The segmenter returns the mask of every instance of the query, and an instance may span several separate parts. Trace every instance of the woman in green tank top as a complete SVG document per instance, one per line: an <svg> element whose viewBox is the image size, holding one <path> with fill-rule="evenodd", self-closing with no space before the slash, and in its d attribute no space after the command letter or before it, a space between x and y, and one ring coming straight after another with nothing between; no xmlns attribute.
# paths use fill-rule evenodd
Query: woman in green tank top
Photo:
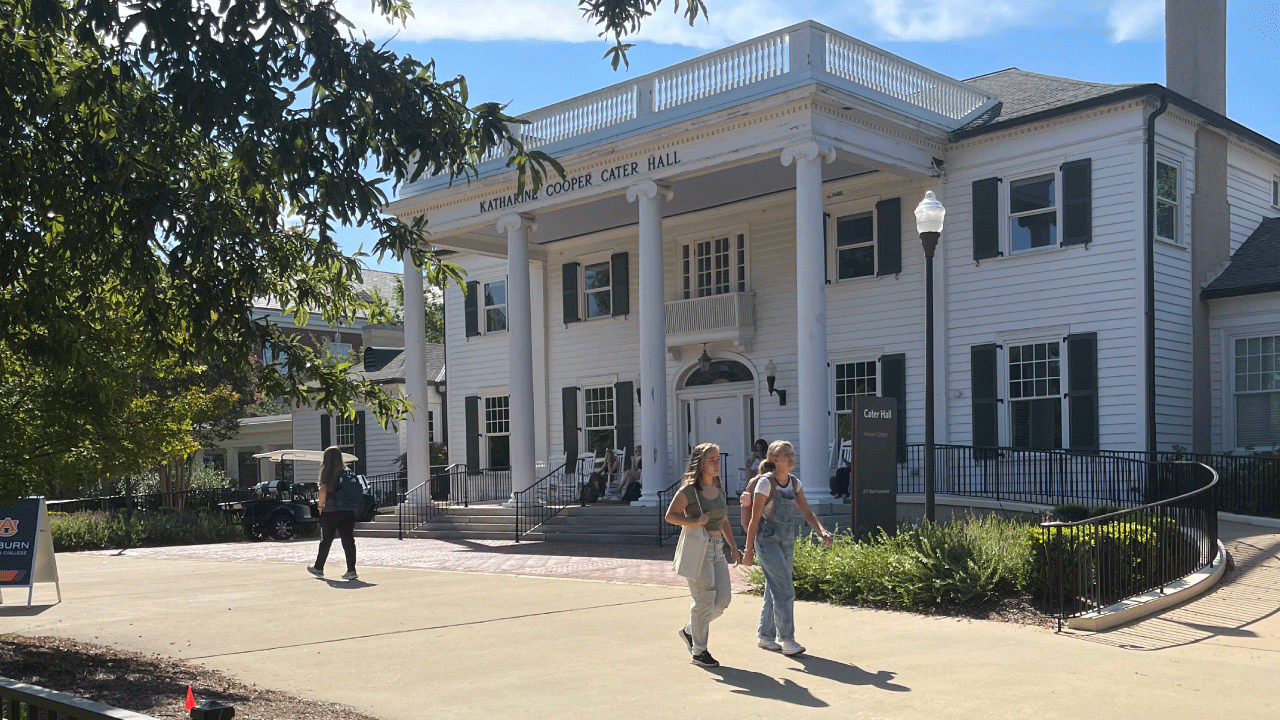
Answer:
<svg viewBox="0 0 1280 720"><path fill-rule="evenodd" d="M677 631L693 657L693 663L706 667L715 667L720 664L707 651L710 622L721 615L731 601L731 588L728 565L723 550L723 542L728 542L732 560L735 565L739 562L740 556L728 518L727 505L719 474L719 447L711 443L702 443L694 448L680 489L672 499L665 517L666 522L683 527L704 527L707 533L689 537L707 538L700 548L686 545L684 552L702 553L702 564L695 576L687 579L692 598L689 621Z"/></svg>

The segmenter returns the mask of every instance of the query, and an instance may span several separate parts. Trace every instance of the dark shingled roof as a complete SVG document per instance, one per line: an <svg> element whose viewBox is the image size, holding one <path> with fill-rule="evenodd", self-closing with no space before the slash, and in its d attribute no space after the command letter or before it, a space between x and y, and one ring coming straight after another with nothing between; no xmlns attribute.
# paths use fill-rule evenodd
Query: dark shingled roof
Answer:
<svg viewBox="0 0 1280 720"><path fill-rule="evenodd" d="M1220 275L1201 291L1202 299L1221 298L1280 291L1280 218L1264 218L1257 228L1233 254L1229 264Z"/></svg>
<svg viewBox="0 0 1280 720"><path fill-rule="evenodd" d="M999 101L993 108L957 131L962 132L990 126L1039 112L1097 98L1134 87L1139 84L1101 84L1028 72L1013 68L962 81L968 84L996 95Z"/></svg>
<svg viewBox="0 0 1280 720"><path fill-rule="evenodd" d="M365 379L385 384L403 383L405 379L405 354L402 348L388 348L366 347L364 351L364 369L356 373ZM429 383L444 382L444 346L440 344L426 344L424 362L426 369L426 378Z"/></svg>

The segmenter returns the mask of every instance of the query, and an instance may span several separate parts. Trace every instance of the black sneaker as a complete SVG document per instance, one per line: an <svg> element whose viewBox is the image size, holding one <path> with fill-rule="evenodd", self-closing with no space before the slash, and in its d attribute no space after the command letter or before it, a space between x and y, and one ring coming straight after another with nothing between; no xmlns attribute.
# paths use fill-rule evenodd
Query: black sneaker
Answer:
<svg viewBox="0 0 1280 720"><path fill-rule="evenodd" d="M678 630L679 635L686 645L689 652L692 654L693 643L692 638L685 628L683 627Z"/></svg>
<svg viewBox="0 0 1280 720"><path fill-rule="evenodd" d="M714 659L708 651L705 650L702 652L692 656L692 662L697 665L704 667L717 667L721 664Z"/></svg>

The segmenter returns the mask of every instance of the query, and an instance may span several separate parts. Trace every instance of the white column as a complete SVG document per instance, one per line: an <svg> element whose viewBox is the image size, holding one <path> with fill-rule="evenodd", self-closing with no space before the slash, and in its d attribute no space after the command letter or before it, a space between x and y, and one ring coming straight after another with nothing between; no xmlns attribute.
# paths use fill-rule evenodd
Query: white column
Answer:
<svg viewBox="0 0 1280 720"><path fill-rule="evenodd" d="M641 423L640 443L643 449L642 496L634 505L656 505L656 492L675 480L670 470L667 402L663 246L661 202L672 198L671 188L652 181L645 181L629 187L627 191L628 202L639 202L639 308L641 391L642 401L639 408Z"/></svg>
<svg viewBox="0 0 1280 720"><path fill-rule="evenodd" d="M403 290L405 333L405 383L408 400L417 405L406 419L407 487L411 489L429 480L429 448L428 425L429 392L425 364L425 315L424 284L421 269L414 262L410 254L403 257Z"/></svg>
<svg viewBox="0 0 1280 720"><path fill-rule="evenodd" d="M530 273L528 239L530 231L537 229L533 217L525 214L514 214L499 218L496 230L507 235L508 249L507 306L509 371L509 416L510 428L509 445L513 494L531 487L535 481L533 359L530 302Z"/></svg>
<svg viewBox="0 0 1280 720"><path fill-rule="evenodd" d="M796 260L798 405L799 425L795 448L797 452L797 474L805 484L806 499L812 504L830 502L828 444L832 436L828 414L829 394L828 390L825 297L825 276L821 163L834 161L835 150L812 139L783 149L781 160L784 166L796 164Z"/></svg>

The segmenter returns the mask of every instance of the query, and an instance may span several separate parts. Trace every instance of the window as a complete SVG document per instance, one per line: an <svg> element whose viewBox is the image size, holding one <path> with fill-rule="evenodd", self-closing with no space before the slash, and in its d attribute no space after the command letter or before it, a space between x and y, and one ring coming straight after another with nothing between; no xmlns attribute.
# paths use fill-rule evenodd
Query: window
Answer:
<svg viewBox="0 0 1280 720"><path fill-rule="evenodd" d="M428 442L435 442L435 433L434 412L429 410L427 411L428 434Z"/></svg>
<svg viewBox="0 0 1280 720"><path fill-rule="evenodd" d="M1058 246L1057 182L1055 173L1010 181L1009 186L1009 246L1012 253L1034 249Z"/></svg>
<svg viewBox="0 0 1280 720"><path fill-rule="evenodd" d="M1157 160L1156 167L1156 237L1169 242L1177 242L1178 209L1179 195L1178 176L1179 170L1177 166Z"/></svg>
<svg viewBox="0 0 1280 720"><path fill-rule="evenodd" d="M1236 339L1234 345L1234 387L1236 422L1236 446L1240 448L1272 448L1280 444L1280 335Z"/></svg>
<svg viewBox="0 0 1280 720"><path fill-rule="evenodd" d="M611 385L602 387L586 388L584 392L585 427L586 431L586 449L595 453L597 457L602 457L604 453L615 448L615 416L614 389Z"/></svg>
<svg viewBox="0 0 1280 720"><path fill-rule="evenodd" d="M509 436L510 432L510 412L508 396L484 398L484 420L483 427L486 468L510 468Z"/></svg>
<svg viewBox="0 0 1280 720"><path fill-rule="evenodd" d="M347 417L344 415L339 415L334 418L334 444L342 449L343 452L354 454L356 433L356 421L354 417Z"/></svg>
<svg viewBox="0 0 1280 720"><path fill-rule="evenodd" d="M685 299L737 292L746 292L747 275L746 240L744 232L733 235L683 245L681 253L682 292Z"/></svg>
<svg viewBox="0 0 1280 720"><path fill-rule="evenodd" d="M874 222L873 212L866 212L838 217L836 221L836 258L837 278L841 280L875 275L876 269Z"/></svg>
<svg viewBox="0 0 1280 720"><path fill-rule="evenodd" d="M1058 342L1012 345L1008 349L1009 412L1010 442L1014 448L1044 449L1062 449L1062 401L1060 347Z"/></svg>
<svg viewBox="0 0 1280 720"><path fill-rule="evenodd" d="M871 361L840 363L835 365L835 385L837 437L843 439L851 437L853 398L857 396L878 396L878 382L877 361Z"/></svg>
<svg viewBox="0 0 1280 720"><path fill-rule="evenodd" d="M610 317L612 313L611 270L611 265L610 261L606 261L583 266L583 283L586 313L586 318Z"/></svg>
<svg viewBox="0 0 1280 720"><path fill-rule="evenodd" d="M1280 175L1273 178L1271 185L1271 203L1273 207L1280 208Z"/></svg>
<svg viewBox="0 0 1280 720"><path fill-rule="evenodd" d="M505 332L507 328L506 297L506 281L489 282L484 284L484 304L485 334Z"/></svg>
<svg viewBox="0 0 1280 720"><path fill-rule="evenodd" d="M327 349L330 354L336 357L343 358L349 356L352 351L352 345L349 343L329 342L327 345Z"/></svg>

